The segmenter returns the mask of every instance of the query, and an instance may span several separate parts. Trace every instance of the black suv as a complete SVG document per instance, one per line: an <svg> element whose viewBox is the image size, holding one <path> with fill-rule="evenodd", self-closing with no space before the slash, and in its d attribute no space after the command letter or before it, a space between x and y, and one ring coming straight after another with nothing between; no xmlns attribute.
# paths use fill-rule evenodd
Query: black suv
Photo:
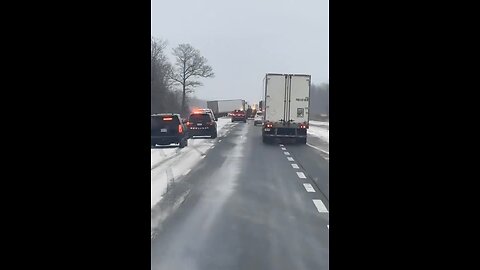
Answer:
<svg viewBox="0 0 480 270"><path fill-rule="evenodd" d="M163 113L165 114L156 114L151 116L151 147L154 148L158 145L168 145L173 143L178 144L178 147L182 148L188 145L188 140L189 136L187 128L183 122L179 114Z"/></svg>
<svg viewBox="0 0 480 270"><path fill-rule="evenodd" d="M190 136L209 136L212 138L217 138L217 124L214 119L212 114L208 112L193 112L189 117L187 124L188 129Z"/></svg>

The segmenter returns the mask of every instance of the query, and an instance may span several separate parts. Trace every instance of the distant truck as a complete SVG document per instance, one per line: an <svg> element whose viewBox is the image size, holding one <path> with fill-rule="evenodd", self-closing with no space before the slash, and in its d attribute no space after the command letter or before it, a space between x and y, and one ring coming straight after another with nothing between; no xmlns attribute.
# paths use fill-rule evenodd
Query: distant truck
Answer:
<svg viewBox="0 0 480 270"><path fill-rule="evenodd" d="M271 142L275 139L291 139L303 144L307 143L307 130L309 127L309 112L310 94L311 76L299 74L275 74L269 73L265 75L264 86L263 119L262 138L264 143Z"/></svg>
<svg viewBox="0 0 480 270"><path fill-rule="evenodd" d="M245 100L240 99L237 99L233 100L221 100L207 101L207 108L211 109L216 117L220 117L225 116L232 112L236 110L241 110L245 111L245 104L246 104Z"/></svg>

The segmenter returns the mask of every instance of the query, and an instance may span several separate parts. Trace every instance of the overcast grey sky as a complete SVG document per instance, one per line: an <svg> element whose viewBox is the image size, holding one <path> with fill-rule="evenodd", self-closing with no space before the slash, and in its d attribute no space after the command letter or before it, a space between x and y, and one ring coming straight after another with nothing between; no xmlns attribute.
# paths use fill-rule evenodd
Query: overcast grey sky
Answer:
<svg viewBox="0 0 480 270"><path fill-rule="evenodd" d="M200 51L203 56L207 58L215 73L215 78L201 79L205 85L196 89L195 96L204 99L245 99L250 103L257 103L262 97L262 79L267 72L284 73L298 73L311 74L313 83L328 82L328 19L328 0L193 0L169 1L151 0L151 35L168 41L167 52L171 58L171 49L180 43L189 43Z"/></svg>

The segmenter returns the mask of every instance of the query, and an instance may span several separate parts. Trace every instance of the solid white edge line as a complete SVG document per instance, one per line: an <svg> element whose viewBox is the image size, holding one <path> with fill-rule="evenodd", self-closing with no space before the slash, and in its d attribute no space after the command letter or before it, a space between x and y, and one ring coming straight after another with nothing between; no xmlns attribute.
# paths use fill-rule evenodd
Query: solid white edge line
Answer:
<svg viewBox="0 0 480 270"><path fill-rule="evenodd" d="M314 199L313 202L316 207L318 211L318 212L323 213L328 213L328 211L322 201L317 199L318 200Z"/></svg>
<svg viewBox="0 0 480 270"><path fill-rule="evenodd" d="M326 151L319 148L308 143L307 144L307 145L313 148L329 155L329 152Z"/></svg>
<svg viewBox="0 0 480 270"><path fill-rule="evenodd" d="M183 173L183 175L187 175L191 170L192 169L188 169L187 171Z"/></svg>
<svg viewBox="0 0 480 270"><path fill-rule="evenodd" d="M315 190L311 184L307 183L303 183L303 185L307 192L315 192Z"/></svg>
<svg viewBox="0 0 480 270"><path fill-rule="evenodd" d="M285 155L290 155L290 153L288 152L284 152Z"/></svg>
<svg viewBox="0 0 480 270"><path fill-rule="evenodd" d="M302 172L296 172L298 177L301 178L305 179L306 177L304 173Z"/></svg>
<svg viewBox="0 0 480 270"><path fill-rule="evenodd" d="M298 165L293 163L293 164L290 165L295 169L299 169L299 166Z"/></svg>

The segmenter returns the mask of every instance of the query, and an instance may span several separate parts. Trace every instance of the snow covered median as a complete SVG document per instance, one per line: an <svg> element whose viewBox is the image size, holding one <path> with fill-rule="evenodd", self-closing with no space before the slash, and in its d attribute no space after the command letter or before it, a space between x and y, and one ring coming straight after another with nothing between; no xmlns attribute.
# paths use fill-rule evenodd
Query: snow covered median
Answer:
<svg viewBox="0 0 480 270"><path fill-rule="evenodd" d="M188 146L182 149L178 148L169 148L151 149L151 207L153 208L162 198L172 184L176 182L185 175L201 161L212 146L216 143L217 139L206 138L197 139L189 139ZM217 131L218 137L224 136L227 131L238 123L231 123L230 118L219 118L217 122Z"/></svg>

